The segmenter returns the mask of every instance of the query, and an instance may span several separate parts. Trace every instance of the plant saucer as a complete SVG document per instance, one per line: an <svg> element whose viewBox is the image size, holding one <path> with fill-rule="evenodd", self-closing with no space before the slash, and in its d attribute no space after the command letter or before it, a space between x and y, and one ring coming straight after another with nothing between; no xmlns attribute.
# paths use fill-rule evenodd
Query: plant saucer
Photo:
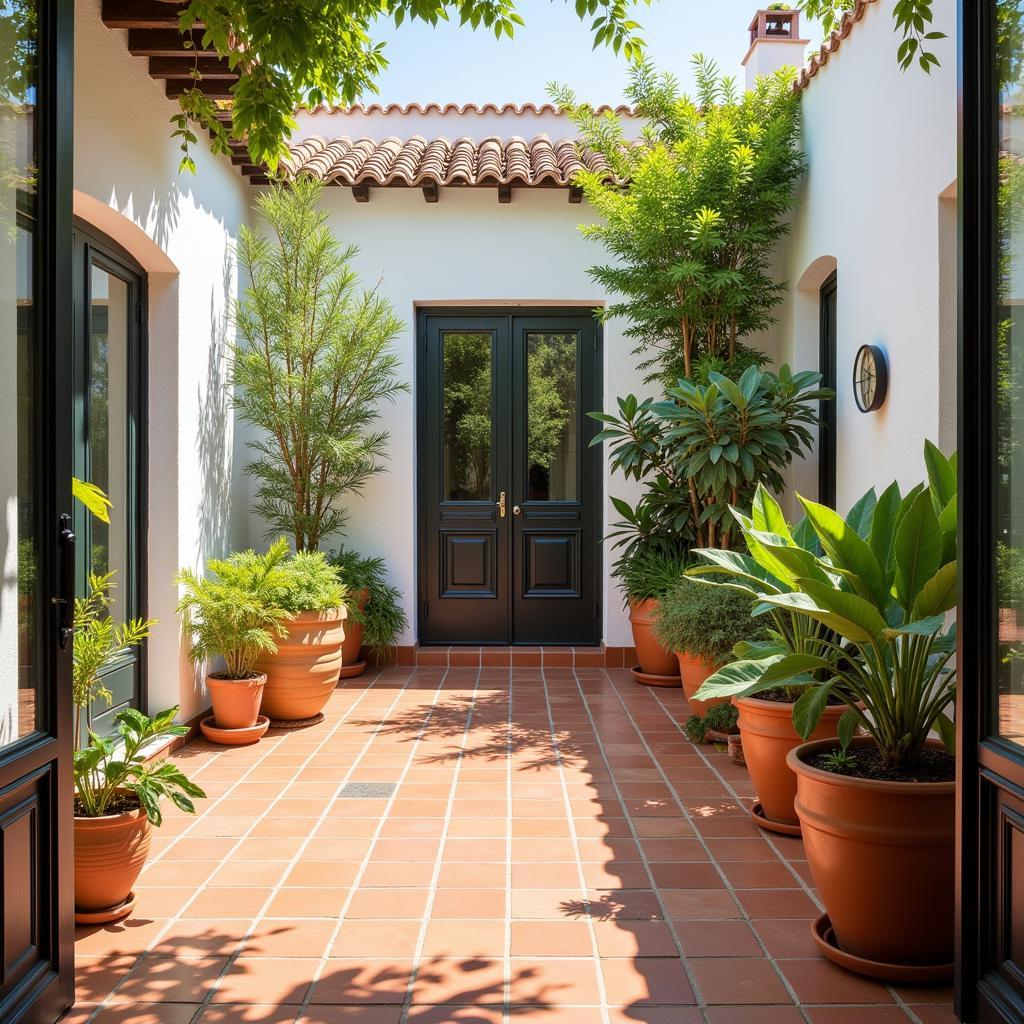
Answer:
<svg viewBox="0 0 1024 1024"><path fill-rule="evenodd" d="M802 833L800 824L776 821L767 817L760 801L756 801L751 808L751 814L756 825L762 828L782 835L799 837Z"/></svg>
<svg viewBox="0 0 1024 1024"><path fill-rule="evenodd" d="M660 675L643 672L639 666L634 666L631 670L634 680L639 683L650 686L679 688L682 684L681 675Z"/></svg>
<svg viewBox="0 0 1024 1024"><path fill-rule="evenodd" d="M812 936L821 953L837 965L853 972L877 979L900 983L921 984L947 981L953 977L955 964L951 963L928 965L884 963L860 957L842 950L838 945L831 922L826 912L811 922Z"/></svg>
<svg viewBox="0 0 1024 1024"><path fill-rule="evenodd" d="M266 716L260 715L254 725L240 728L223 728L216 725L215 718L211 715L201 720L200 727L205 737L212 742L223 745L245 745L257 742L267 731L270 726L270 719Z"/></svg>
<svg viewBox="0 0 1024 1024"><path fill-rule="evenodd" d="M345 679L355 677L360 675L365 671L367 662L363 660L346 665L342 665L339 675L339 679Z"/></svg>
<svg viewBox="0 0 1024 1024"><path fill-rule="evenodd" d="M122 902L112 907L97 911L80 911L76 909L74 916L76 925L94 925L111 923L122 919L130 915L135 908L139 898L133 890Z"/></svg>

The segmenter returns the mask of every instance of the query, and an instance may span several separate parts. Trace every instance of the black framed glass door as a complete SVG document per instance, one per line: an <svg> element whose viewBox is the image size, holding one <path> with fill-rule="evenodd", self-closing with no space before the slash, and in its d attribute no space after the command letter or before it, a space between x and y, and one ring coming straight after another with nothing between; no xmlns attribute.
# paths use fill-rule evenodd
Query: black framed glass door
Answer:
<svg viewBox="0 0 1024 1024"><path fill-rule="evenodd" d="M116 244L77 221L74 226L74 453L75 475L101 488L111 501L110 522L102 522L80 505L75 509L78 597L87 595L91 577L111 576L111 614L118 622L145 615L146 363L145 313L146 305L146 274L136 261ZM104 669L100 679L111 699L97 700L89 710L87 727L103 735L113 731L116 712L126 707L143 706L145 644L126 650Z"/></svg>
<svg viewBox="0 0 1024 1024"><path fill-rule="evenodd" d="M419 633L421 643L470 644L593 644L599 639L599 608L597 603L599 486L597 452L587 446L597 429L585 412L598 407L599 333L591 316L545 311L516 313L422 313L419 319L420 610Z"/></svg>
<svg viewBox="0 0 1024 1024"><path fill-rule="evenodd" d="M0 221L0 457L0 745L0 876L3 925L0 967L0 1021L50 1024L73 1000L73 900L71 682L70 617L74 578L71 507L71 390L70 301L72 4L26 0L0 5Z"/></svg>
<svg viewBox="0 0 1024 1024"><path fill-rule="evenodd" d="M961 4L961 98L959 410L962 592L958 613L960 636L958 731L960 759L959 938L957 1006L962 1019L990 1024L1024 1020L1024 173L1024 5L1003 0Z"/></svg>

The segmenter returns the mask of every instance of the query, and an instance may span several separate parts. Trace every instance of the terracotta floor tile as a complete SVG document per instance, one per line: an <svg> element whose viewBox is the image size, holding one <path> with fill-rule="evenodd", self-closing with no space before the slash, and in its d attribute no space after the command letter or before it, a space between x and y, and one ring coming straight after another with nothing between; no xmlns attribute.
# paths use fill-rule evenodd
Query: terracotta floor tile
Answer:
<svg viewBox="0 0 1024 1024"><path fill-rule="evenodd" d="M447 834L450 842L452 837L459 838L477 838L504 837L507 831L507 822L505 818L460 818L449 821Z"/></svg>
<svg viewBox="0 0 1024 1024"><path fill-rule="evenodd" d="M251 1004L209 1004L204 1010L197 1024L293 1024L301 1010L294 1004L282 1005Z"/></svg>
<svg viewBox="0 0 1024 1024"><path fill-rule="evenodd" d="M136 962L134 957L114 956L98 956L76 953L75 964L76 999L82 1002L101 1002L107 998L116 985L122 981L132 970Z"/></svg>
<svg viewBox="0 0 1024 1024"><path fill-rule="evenodd" d="M336 887L349 886L354 882L360 865L354 862L344 861L315 861L304 857L289 872L284 879L283 884L288 887L295 886Z"/></svg>
<svg viewBox="0 0 1024 1024"><path fill-rule="evenodd" d="M790 919L803 917L809 921L821 912L803 891L760 889L739 890L736 895L744 909L751 918L777 918Z"/></svg>
<svg viewBox="0 0 1024 1024"><path fill-rule="evenodd" d="M417 919L422 916L427 904L428 890L424 888L360 888L355 891L346 911L346 917L350 919Z"/></svg>
<svg viewBox="0 0 1024 1024"><path fill-rule="evenodd" d="M415 953L420 930L420 921L406 920L345 920L330 953L332 957L343 958L362 957L412 957Z"/></svg>
<svg viewBox="0 0 1024 1024"><path fill-rule="evenodd" d="M505 841L500 839L478 838L449 838L445 843L443 858L445 862L473 863L505 861Z"/></svg>
<svg viewBox="0 0 1024 1024"><path fill-rule="evenodd" d="M566 862L574 860L576 855L573 842L567 838L539 837L520 837L511 839L512 862L537 862L541 863Z"/></svg>
<svg viewBox="0 0 1024 1024"><path fill-rule="evenodd" d="M111 995L111 1000L115 1002L141 1003L150 1002L188 1003L201 1004L227 964L227 960L219 958L161 957L151 956L145 959L128 975Z"/></svg>
<svg viewBox="0 0 1024 1024"><path fill-rule="evenodd" d="M582 921L513 921L511 927L511 941L510 952L512 956L538 957L543 956L589 956L594 953L588 925Z"/></svg>
<svg viewBox="0 0 1024 1024"><path fill-rule="evenodd" d="M410 1006L407 1021L413 1024L467 1024L502 1024L504 1018L502 1008L497 1006L473 1005L471 1009L465 1004Z"/></svg>
<svg viewBox="0 0 1024 1024"><path fill-rule="evenodd" d="M533 889L562 888L578 890L580 886L580 868L574 860L570 862L527 862L513 863L511 867L512 886L516 889Z"/></svg>
<svg viewBox="0 0 1024 1024"><path fill-rule="evenodd" d="M506 879L506 868L504 862L475 864L463 863L444 863L439 873L437 885L439 889L504 888Z"/></svg>
<svg viewBox="0 0 1024 1024"><path fill-rule="evenodd" d="M911 1009L923 1024L958 1024L958 1019L954 1013L951 1005L925 1004L915 1004L911 1004Z"/></svg>
<svg viewBox="0 0 1024 1024"><path fill-rule="evenodd" d="M153 950L157 955L172 956L228 956L238 950L250 923L248 918L223 920L182 918L171 923L158 940L154 941Z"/></svg>
<svg viewBox="0 0 1024 1024"><path fill-rule="evenodd" d="M135 956L147 949L168 924L167 919L141 918L130 917L119 922L97 926L77 927L75 933L75 950L77 954L88 954L107 957L128 956Z"/></svg>
<svg viewBox="0 0 1024 1024"><path fill-rule="evenodd" d="M505 1002L504 964L502 958L468 957L449 958L433 957L420 963L412 987L412 1002L419 1004L443 1004L455 1006L501 1005Z"/></svg>
<svg viewBox="0 0 1024 1024"><path fill-rule="evenodd" d="M593 922L599 957L660 957L675 956L677 951L669 925L660 921L642 921L616 920Z"/></svg>
<svg viewBox="0 0 1024 1024"><path fill-rule="evenodd" d="M759 957L763 955L754 933L746 922L741 920L675 920L673 927L680 941L684 954L688 957Z"/></svg>
<svg viewBox="0 0 1024 1024"><path fill-rule="evenodd" d="M513 1004L546 1004L554 1006L564 1004L599 1005L596 964L592 959L542 959L512 958L509 985L510 999Z"/></svg>
<svg viewBox="0 0 1024 1024"><path fill-rule="evenodd" d="M296 1024L399 1024L402 1013L402 1007L385 1005L369 1006L341 1006L309 1007L298 1019Z"/></svg>
<svg viewBox="0 0 1024 1024"><path fill-rule="evenodd" d="M800 1001L806 1003L891 1003L892 999L884 985L861 976L848 972L819 957L818 959L780 960L779 965Z"/></svg>
<svg viewBox="0 0 1024 1024"><path fill-rule="evenodd" d="M791 999L784 985L768 961L762 958L748 958L740 959L716 957L696 959L689 962L704 1001L710 1004L746 1005L757 1004L792 1004Z"/></svg>
<svg viewBox="0 0 1024 1024"><path fill-rule="evenodd" d="M276 885L282 878L288 866L287 861L239 861L231 860L219 868L207 882L208 886L217 888L224 887L236 888L243 887L268 887Z"/></svg>
<svg viewBox="0 0 1024 1024"><path fill-rule="evenodd" d="M711 856L720 861L777 861L778 857L764 838L712 838L707 840L707 846ZM773 840L780 838L773 836Z"/></svg>
<svg viewBox="0 0 1024 1024"><path fill-rule="evenodd" d="M569 919L584 919L590 914L581 889L571 890L535 890L522 889L511 891L511 916L515 919L560 920Z"/></svg>
<svg viewBox="0 0 1024 1024"><path fill-rule="evenodd" d="M711 1024L752 1024L752 1015L756 1013L756 1024L802 1024L803 1020L799 1010L792 1006L764 1005L754 1007L741 1005L742 1006L714 1006L708 1008L708 1019Z"/></svg>
<svg viewBox="0 0 1024 1024"><path fill-rule="evenodd" d="M820 956L812 936L809 922L805 919L789 920L783 919L752 920L752 925L772 957L793 958L816 958Z"/></svg>
<svg viewBox="0 0 1024 1024"><path fill-rule="evenodd" d="M673 1004L680 1005L695 1002L690 984L682 963L674 958L603 959L601 965L608 1003L614 1005Z"/></svg>
<svg viewBox="0 0 1024 1024"><path fill-rule="evenodd" d="M590 916L597 920L659 920L663 917L658 895L652 890L603 889L590 891L588 895L590 906Z"/></svg>
<svg viewBox="0 0 1024 1024"><path fill-rule="evenodd" d="M504 922L477 918L476 920L431 920L427 927L424 940L423 953L424 957L501 957L505 950Z"/></svg>
<svg viewBox="0 0 1024 1024"><path fill-rule="evenodd" d="M724 888L725 884L714 864L708 861L701 862L674 862L652 863L650 868L655 884L662 888L673 889L701 889Z"/></svg>
<svg viewBox="0 0 1024 1024"><path fill-rule="evenodd" d="M404 1003L412 973L411 961L390 959L371 960L362 958L350 959L330 959L313 991L310 1002L314 1005L333 1004L386 1004L399 1005Z"/></svg>
<svg viewBox="0 0 1024 1024"><path fill-rule="evenodd" d="M738 918L742 915L732 895L726 889L662 889L661 894L668 916L674 920L717 920Z"/></svg>
<svg viewBox="0 0 1024 1024"><path fill-rule="evenodd" d="M233 918L250 918L259 912L271 893L270 887L218 887L204 889L197 894L192 902L183 912L183 916L187 918L218 919Z"/></svg>
<svg viewBox="0 0 1024 1024"><path fill-rule="evenodd" d="M902 1009L896 1006L847 1006L843 1007L811 1007L806 1010L812 1024L906 1024L910 1019ZM949 1024L956 1024L956 1017L949 1016ZM925 1016L920 1019L927 1024L932 1024Z"/></svg>
<svg viewBox="0 0 1024 1024"><path fill-rule="evenodd" d="M94 1024L188 1024L200 1006L193 1004L169 1004L135 1003L133 1004L113 1004L100 1009L93 1019ZM70 1016L62 1018L62 1024L74 1019ZM83 1017L83 1024L87 1018Z"/></svg>
<svg viewBox="0 0 1024 1024"><path fill-rule="evenodd" d="M134 913L144 918L168 918L177 914L185 903L191 898L196 891L196 887L159 887L147 888L138 885L135 890L139 899Z"/></svg>
<svg viewBox="0 0 1024 1024"><path fill-rule="evenodd" d="M468 889L438 889L431 910L431 918L436 919L503 919L506 914L506 889Z"/></svg>
<svg viewBox="0 0 1024 1024"><path fill-rule="evenodd" d="M298 1005L303 1002L320 962L318 958L238 958L230 966L226 974L219 982L213 998L213 1003L268 1004Z"/></svg>
<svg viewBox="0 0 1024 1024"><path fill-rule="evenodd" d="M267 912L267 917L278 918L335 918L341 913L349 893L348 889L341 888L309 887L288 887L280 890L271 902Z"/></svg>
<svg viewBox="0 0 1024 1024"><path fill-rule="evenodd" d="M708 859L699 840L692 838L656 838L640 840L647 859L652 863L661 862L681 862L704 861Z"/></svg>
<svg viewBox="0 0 1024 1024"><path fill-rule="evenodd" d="M263 957L320 957L326 952L335 928L335 921L328 919L312 920L272 918L262 920L256 924L245 944L243 954L246 958Z"/></svg>
<svg viewBox="0 0 1024 1024"><path fill-rule="evenodd" d="M630 1006L609 1009L609 1024L703 1024L703 1019L699 1010L693 1006Z"/></svg>
<svg viewBox="0 0 1024 1024"><path fill-rule="evenodd" d="M432 881L435 865L428 862L390 862L368 863L359 881L360 887L428 887Z"/></svg>

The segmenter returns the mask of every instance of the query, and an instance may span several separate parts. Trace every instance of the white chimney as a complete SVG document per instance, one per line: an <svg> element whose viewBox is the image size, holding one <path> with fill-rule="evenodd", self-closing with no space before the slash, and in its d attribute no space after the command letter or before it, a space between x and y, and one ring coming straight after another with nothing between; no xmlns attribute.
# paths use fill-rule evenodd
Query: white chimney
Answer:
<svg viewBox="0 0 1024 1024"><path fill-rule="evenodd" d="M785 66L799 67L804 63L805 49L810 40L800 38L799 11L781 7L758 10L749 26L750 36L750 47L742 62L746 70L747 89L752 88L756 77L770 74Z"/></svg>

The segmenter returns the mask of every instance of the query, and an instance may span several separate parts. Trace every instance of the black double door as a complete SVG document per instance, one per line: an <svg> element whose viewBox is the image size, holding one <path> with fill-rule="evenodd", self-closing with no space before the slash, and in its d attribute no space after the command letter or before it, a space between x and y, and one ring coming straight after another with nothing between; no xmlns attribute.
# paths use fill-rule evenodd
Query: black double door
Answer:
<svg viewBox="0 0 1024 1024"><path fill-rule="evenodd" d="M591 644L599 641L599 450L588 446L598 427L585 413L598 408L599 329L592 316L580 313L487 311L478 313L422 313L419 319L420 608L419 637L424 644Z"/></svg>

